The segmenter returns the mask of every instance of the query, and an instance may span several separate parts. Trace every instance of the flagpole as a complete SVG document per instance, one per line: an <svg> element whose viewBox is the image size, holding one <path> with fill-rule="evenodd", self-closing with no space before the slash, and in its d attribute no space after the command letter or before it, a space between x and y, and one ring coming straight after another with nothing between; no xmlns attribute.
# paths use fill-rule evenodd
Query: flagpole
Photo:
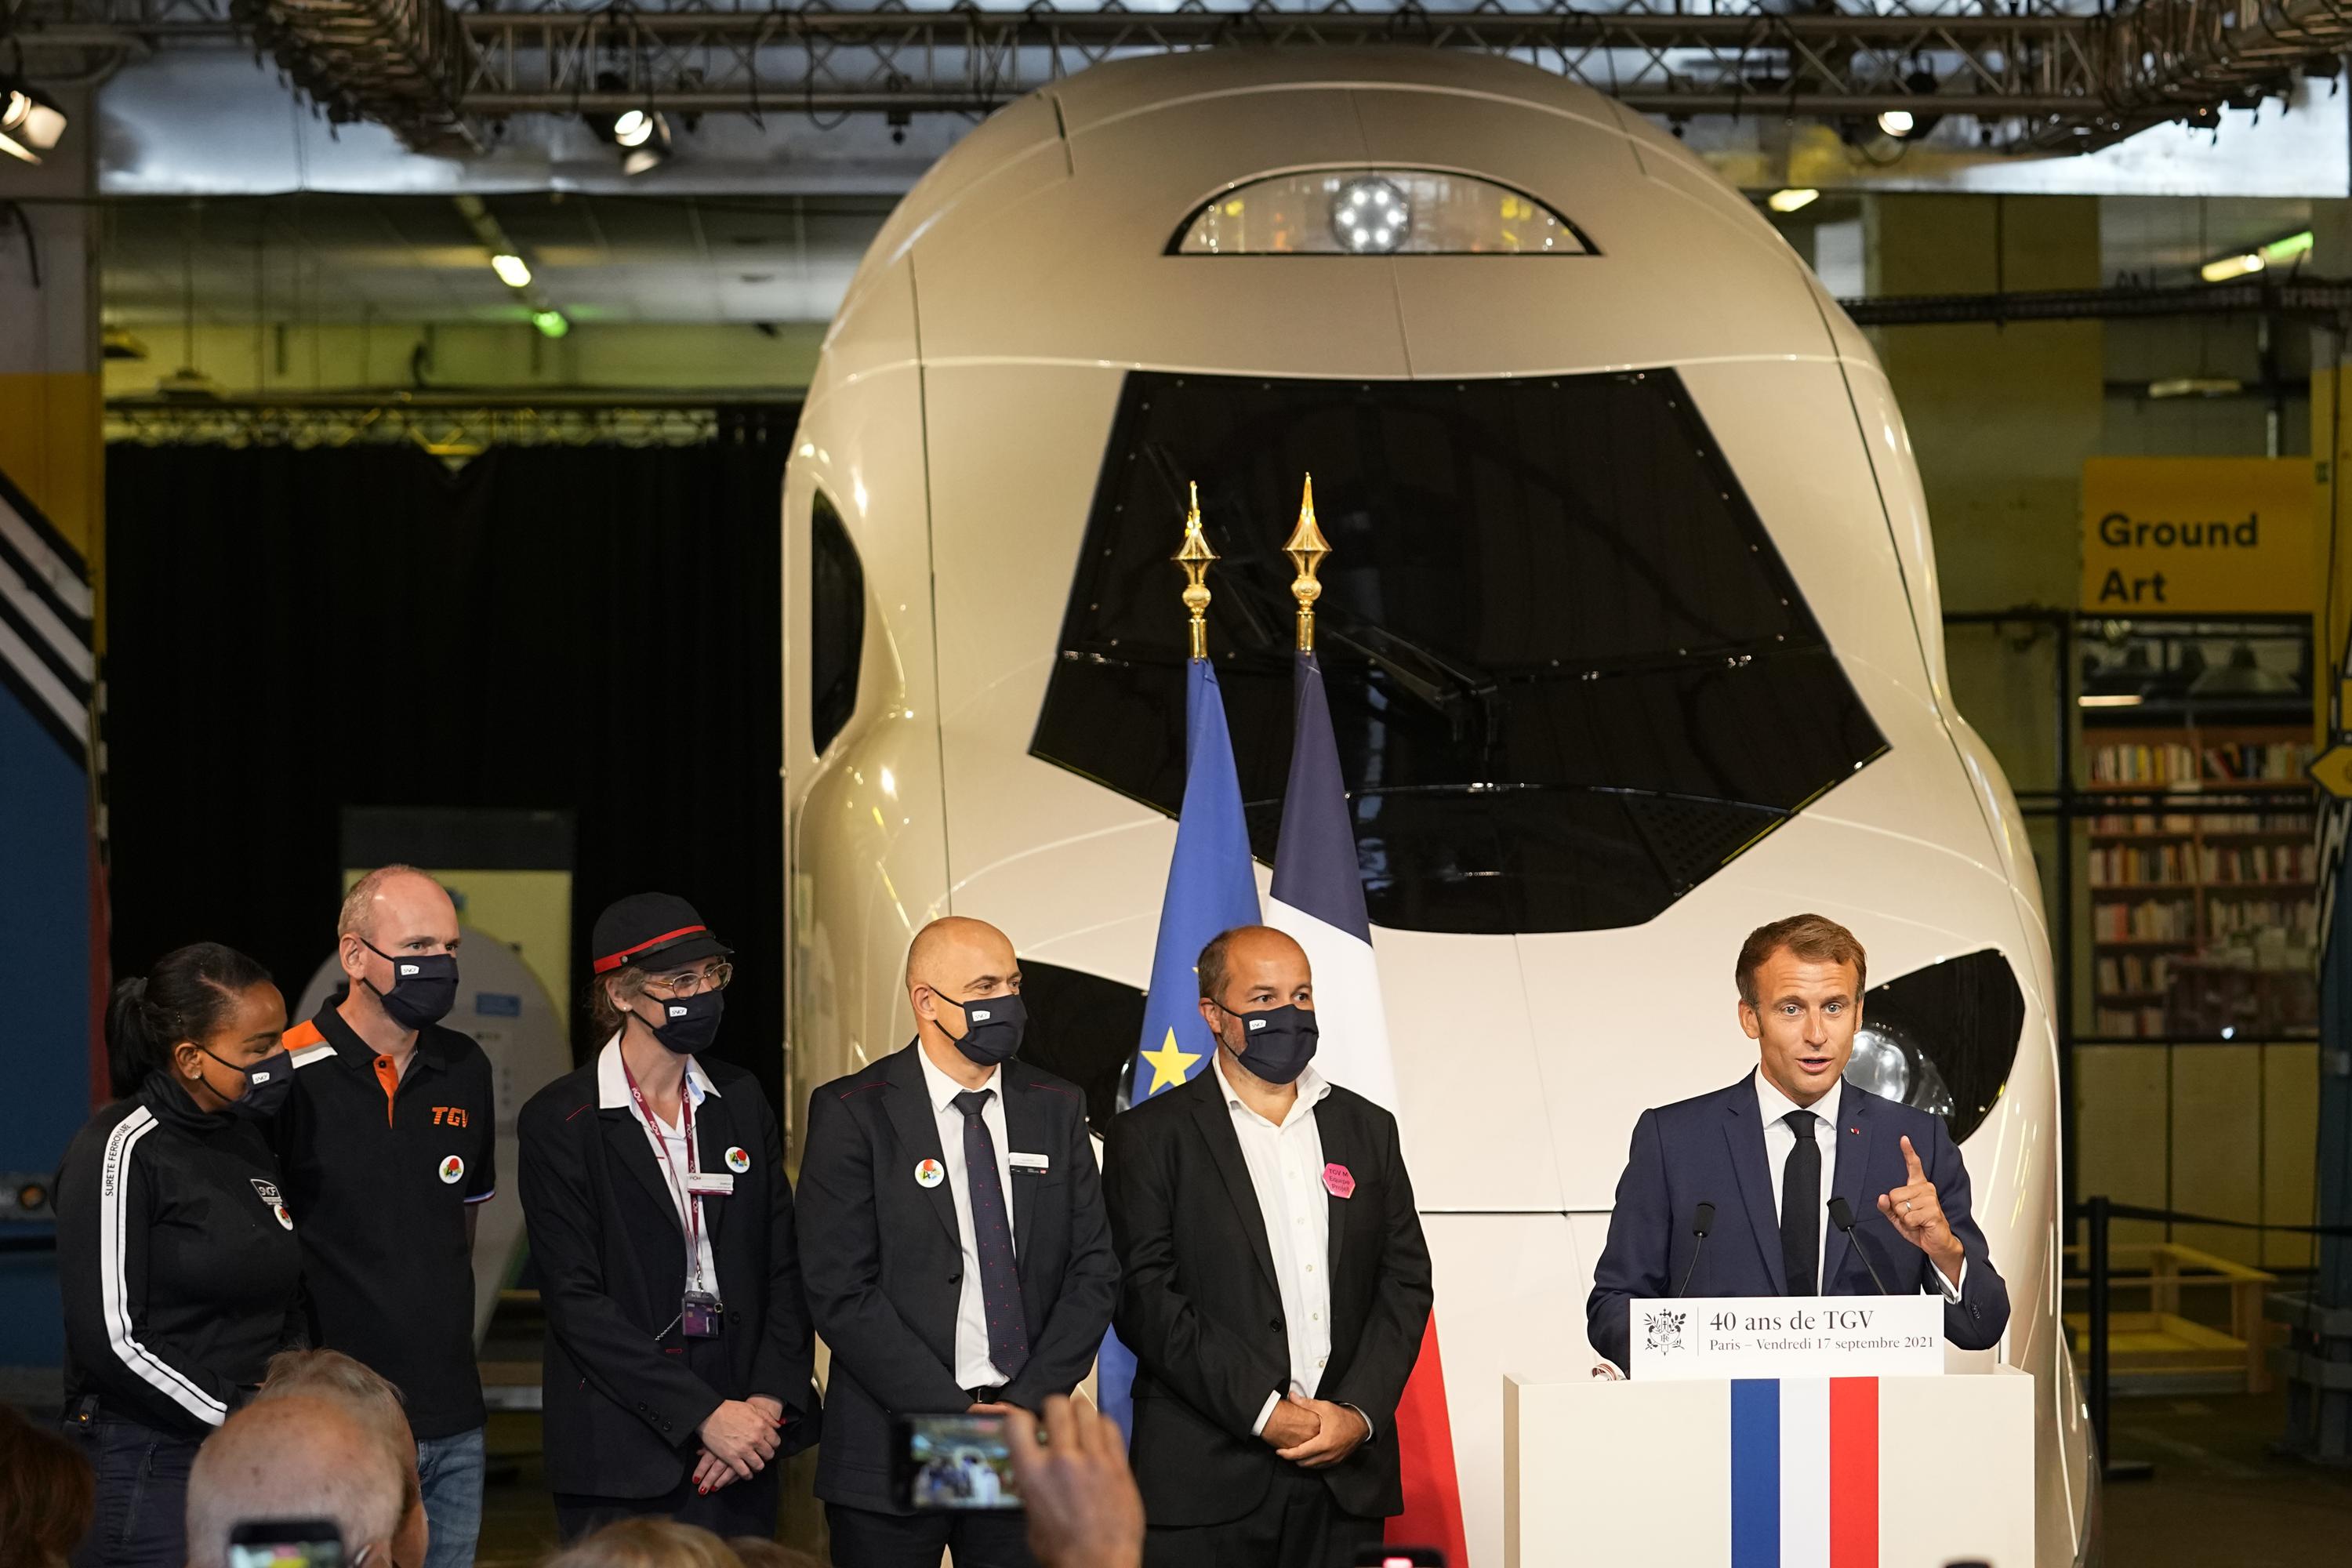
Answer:
<svg viewBox="0 0 2352 1568"><path fill-rule="evenodd" d="M1205 613L1213 596L1205 583L1206 569L1219 558L1209 545L1202 531L1196 483L1188 481L1189 509L1181 549L1171 559L1185 571L1188 582L1181 597L1190 616L1190 658L1196 662L1207 659Z"/></svg>
<svg viewBox="0 0 2352 1568"><path fill-rule="evenodd" d="M1315 605L1321 590L1317 575L1323 558L1330 552L1330 547L1318 528L1315 514L1310 474L1306 475L1299 517L1284 550L1297 570L1291 589L1297 605L1296 649L1299 654L1310 656L1314 653Z"/></svg>

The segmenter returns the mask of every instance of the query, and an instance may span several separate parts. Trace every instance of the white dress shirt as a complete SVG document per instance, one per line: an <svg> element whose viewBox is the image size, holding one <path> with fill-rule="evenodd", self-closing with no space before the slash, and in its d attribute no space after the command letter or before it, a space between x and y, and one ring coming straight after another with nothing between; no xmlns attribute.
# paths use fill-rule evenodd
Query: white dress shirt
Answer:
<svg viewBox="0 0 2352 1568"><path fill-rule="evenodd" d="M1287 1335L1290 1367L1289 1390L1307 1398L1316 1395L1330 1350L1328 1256L1329 1196L1322 1180L1326 1163L1314 1111L1332 1088L1310 1064L1297 1079L1296 1099L1279 1126L1248 1107L1225 1076L1223 1052L1215 1056L1219 1082L1247 1168L1270 1248ZM1254 1435L1262 1433L1283 1394L1271 1391L1253 1427Z"/></svg>
<svg viewBox="0 0 2352 1568"><path fill-rule="evenodd" d="M656 1159L677 1208L681 1233L688 1232L688 1196L684 1189L689 1152L683 1124L674 1126L650 1112L652 1127L658 1131L667 1160ZM646 1125L646 1118L637 1114L621 1055L619 1033L614 1034L598 1058L599 1109L628 1108L641 1127ZM696 1238L696 1252L688 1266L687 1288L724 1299L719 1289L709 1224L698 1202L692 1232ZM681 1091L687 1102L698 1109L706 1097L720 1093L697 1061L689 1056Z"/></svg>
<svg viewBox="0 0 2352 1568"><path fill-rule="evenodd" d="M1811 1106L1801 1107L1779 1089L1759 1068L1753 1075L1761 1119L1770 1190L1777 1219L1781 1210L1786 1163L1796 1144L1797 1133L1785 1118L1801 1109L1815 1114L1814 1141L1820 1151L1820 1210L1817 1214L1816 1268L1826 1265L1827 1204L1833 1192L1838 1144L1838 1111L1843 1094L1842 1081ZM1959 1281L1948 1281L1939 1268L1932 1268L1933 1277L1948 1300L1959 1301L1965 1277L1964 1260ZM1821 1294L1822 1283L1819 1277L1805 1284L1809 1293ZM1866 1209L1875 1209L1878 1194L1868 1194L1863 1199ZM1857 1230L1864 1215L1856 1215Z"/></svg>
<svg viewBox="0 0 2352 1568"><path fill-rule="evenodd" d="M935 1065L919 1042L915 1047L943 1151L943 1160L957 1220L961 1258L953 1372L958 1383L967 1390L1000 1387L1010 1379L992 1362L985 1300L972 1213L965 1149L965 1114L953 1102L965 1088ZM1016 1254L1020 1246L1011 1202L1010 1150L1003 1103L1001 1068L994 1068L980 1091L990 1095L981 1118L990 1135L997 1164L992 1176L1003 1196L1008 1230L1013 1230Z"/></svg>

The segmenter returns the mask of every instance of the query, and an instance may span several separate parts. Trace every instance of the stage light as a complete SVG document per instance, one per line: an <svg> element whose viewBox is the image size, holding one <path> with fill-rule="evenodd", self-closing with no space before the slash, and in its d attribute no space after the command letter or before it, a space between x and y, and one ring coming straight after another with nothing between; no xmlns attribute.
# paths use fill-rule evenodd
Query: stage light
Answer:
<svg viewBox="0 0 2352 1568"><path fill-rule="evenodd" d="M1896 109L1882 111L1877 117L1877 123L1881 132L1891 139L1905 140L1912 136L1916 122L1914 114L1908 110Z"/></svg>
<svg viewBox="0 0 2352 1568"><path fill-rule="evenodd" d="M654 134L654 118L645 110L632 109L616 117L612 132L614 140L622 147L633 148L644 145Z"/></svg>
<svg viewBox="0 0 2352 1568"><path fill-rule="evenodd" d="M1819 199L1820 192L1815 188L1791 187L1774 192L1767 200L1767 205L1774 212L1785 215L1794 213L1811 205Z"/></svg>
<svg viewBox="0 0 2352 1568"><path fill-rule="evenodd" d="M546 309L533 312L531 322L541 334L551 339L559 339L566 335L571 328L568 320L559 310Z"/></svg>
<svg viewBox="0 0 2352 1568"><path fill-rule="evenodd" d="M2248 252L2222 258L2204 264L2200 268L2201 279L2210 283L2217 283L2263 271L2267 264L2260 252Z"/></svg>
<svg viewBox="0 0 2352 1568"><path fill-rule="evenodd" d="M2307 229L2272 242L2261 247L2261 254L2266 266L2281 266L2310 253L2314 245L2314 233Z"/></svg>
<svg viewBox="0 0 2352 1568"><path fill-rule="evenodd" d="M531 269L520 256L509 253L491 256L490 264L501 281L509 287L520 289L529 287L532 279Z"/></svg>
<svg viewBox="0 0 2352 1568"><path fill-rule="evenodd" d="M0 152L31 163L41 163L40 153L53 149L63 135L68 119L56 104L30 86L18 80L0 81Z"/></svg>

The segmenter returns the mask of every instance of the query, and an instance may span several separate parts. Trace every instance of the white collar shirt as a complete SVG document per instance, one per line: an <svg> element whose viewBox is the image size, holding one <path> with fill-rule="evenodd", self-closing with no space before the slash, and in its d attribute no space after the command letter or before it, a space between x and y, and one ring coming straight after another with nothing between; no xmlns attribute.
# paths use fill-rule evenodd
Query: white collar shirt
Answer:
<svg viewBox="0 0 2352 1568"><path fill-rule="evenodd" d="M1818 1267L1827 1264L1828 1202L1835 1191L1834 1180L1838 1148L1838 1121L1844 1090L1843 1080L1810 1107L1801 1107L1776 1087L1759 1067L1753 1077L1762 1125L1768 1173L1776 1217L1780 1215L1786 1163L1796 1144L1797 1133L1785 1119L1801 1109L1815 1115L1814 1140L1821 1152L1820 1194L1815 1256ZM1939 1269L1932 1270L1934 1279L1948 1300L1958 1301L1965 1280L1965 1262L1959 1281L1947 1281ZM1807 1285L1808 1293L1821 1294L1822 1283L1818 1277ZM1864 1194L1864 1206L1874 1211L1878 1194ZM1862 1215L1856 1214L1857 1235Z"/></svg>
<svg viewBox="0 0 2352 1568"><path fill-rule="evenodd" d="M648 1103L645 1114L638 1114L621 1053L620 1036L616 1031L599 1055L597 1071L600 1109L628 1108L640 1126L658 1132L663 1153L655 1159L677 1209L681 1236L690 1233L695 1237L695 1252L688 1266L685 1289L723 1299L709 1226L702 1215L700 1200L686 1192L686 1175L695 1156L688 1144L683 1114L677 1126L661 1120ZM706 1099L720 1092L696 1059L688 1056L681 1090L685 1105L698 1109Z"/></svg>
<svg viewBox="0 0 2352 1568"><path fill-rule="evenodd" d="M1332 1087L1311 1065L1297 1079L1297 1095L1278 1126L1247 1106L1226 1076L1223 1051L1215 1058L1221 1090L1247 1168L1270 1249L1288 1340L1290 1391L1309 1398L1317 1394L1331 1346L1328 1261L1329 1201L1324 1183L1325 1162L1315 1111ZM1270 1393L1253 1430L1261 1432L1280 1401L1281 1390Z"/></svg>
<svg viewBox="0 0 2352 1568"><path fill-rule="evenodd" d="M959 1384L968 1391L1000 1387L1010 1380L991 1359L985 1300L971 1199L972 1177L966 1158L965 1114L953 1101L966 1089L934 1064L919 1040L912 1047L919 1063L943 1153L947 1184L952 1195L961 1256L956 1328L954 1373ZM982 1114L995 1157L995 1170L987 1174L998 1184L1016 1253L1020 1245L1011 1203L1010 1148L1003 1101L1003 1075L1001 1068L994 1068L980 1090L989 1097Z"/></svg>

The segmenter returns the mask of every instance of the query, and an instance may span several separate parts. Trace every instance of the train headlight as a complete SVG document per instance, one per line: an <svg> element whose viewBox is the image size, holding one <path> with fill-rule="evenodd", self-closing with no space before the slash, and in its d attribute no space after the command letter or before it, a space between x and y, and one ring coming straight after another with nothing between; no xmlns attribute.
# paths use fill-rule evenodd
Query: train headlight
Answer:
<svg viewBox="0 0 2352 1568"><path fill-rule="evenodd" d="M1895 1027L1867 1022L1857 1031L1853 1056L1843 1075L1847 1081L1883 1097L1949 1117L1955 1108L1951 1093L1932 1059Z"/></svg>
<svg viewBox="0 0 2352 1568"><path fill-rule="evenodd" d="M1999 1099L2014 1061L2024 1020L2024 997L2007 958L1988 949L1915 971L1869 989L1844 1078L1862 1089L1945 1117L1956 1143L1979 1126Z"/></svg>
<svg viewBox="0 0 2352 1568"><path fill-rule="evenodd" d="M1332 196L1330 217L1335 237L1347 251L1362 254L1384 254L1395 251L1403 244L1412 223L1411 206L1402 190L1386 179L1374 176L1348 181Z"/></svg>

